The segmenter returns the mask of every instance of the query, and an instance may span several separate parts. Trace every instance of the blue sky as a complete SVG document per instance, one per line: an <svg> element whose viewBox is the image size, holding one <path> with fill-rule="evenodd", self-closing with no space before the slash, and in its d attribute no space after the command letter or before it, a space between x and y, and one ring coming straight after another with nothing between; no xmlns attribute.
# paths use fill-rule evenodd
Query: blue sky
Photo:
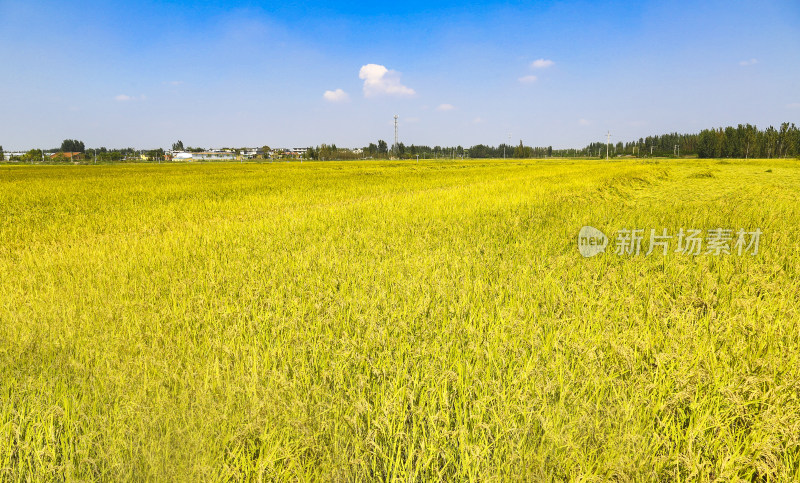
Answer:
<svg viewBox="0 0 800 483"><path fill-rule="evenodd" d="M393 137L393 115L399 115L400 140L407 144L451 145L498 144L509 140L535 146L576 147L603 140L610 129L614 141L667 132L695 132L707 127L752 123L762 127L788 121L800 124L800 5L799 1L621 2L376 2L142 1L86 1L0 0L0 143L6 150L57 146L66 138L82 139L88 146L166 148L179 138L187 145L207 147L248 146L297 147L328 143L354 148Z"/></svg>

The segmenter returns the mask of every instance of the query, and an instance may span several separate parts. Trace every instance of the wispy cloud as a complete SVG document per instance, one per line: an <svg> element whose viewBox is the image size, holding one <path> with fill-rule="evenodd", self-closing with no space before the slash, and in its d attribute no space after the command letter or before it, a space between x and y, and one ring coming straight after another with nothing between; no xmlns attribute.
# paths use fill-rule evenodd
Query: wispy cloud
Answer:
<svg viewBox="0 0 800 483"><path fill-rule="evenodd" d="M405 97L409 97L416 94L415 90L404 85L400 81L400 74L395 71L387 69L385 66L376 64L367 64L362 66L359 72L359 78L364 80L363 89L365 97L371 97L383 95L389 95Z"/></svg>
<svg viewBox="0 0 800 483"><path fill-rule="evenodd" d="M184 84L184 82L179 80L172 80L174 81L170 81L166 82L166 84L174 86L178 86Z"/></svg>
<svg viewBox="0 0 800 483"><path fill-rule="evenodd" d="M587 119L582 118L578 120L578 124L582 126L587 126L591 125L591 121L587 120Z"/></svg>
<svg viewBox="0 0 800 483"><path fill-rule="evenodd" d="M456 107L451 104L444 103L437 106L436 110L439 111L449 111L455 109L455 108Z"/></svg>
<svg viewBox="0 0 800 483"><path fill-rule="evenodd" d="M533 75L527 75L519 78L518 79L519 82L525 84L529 84L534 82L537 80L537 76Z"/></svg>
<svg viewBox="0 0 800 483"><path fill-rule="evenodd" d="M476 117L473 119L473 123L475 124L479 124L485 121L480 117Z"/></svg>
<svg viewBox="0 0 800 483"><path fill-rule="evenodd" d="M341 89L337 89L332 91L330 90L326 90L323 95L324 99L330 102L344 102L349 100L349 96L346 92Z"/></svg>
<svg viewBox="0 0 800 483"><path fill-rule="evenodd" d="M786 105L786 108L791 109L800 109L800 102L796 102L798 103L790 103Z"/></svg>
<svg viewBox="0 0 800 483"><path fill-rule="evenodd" d="M546 68L550 67L554 65L554 61L547 59L545 59L541 58L543 59L538 59L534 61L530 64L530 67L536 69Z"/></svg>
<svg viewBox="0 0 800 483"><path fill-rule="evenodd" d="M758 60L754 58L750 58L752 59L740 61L739 64L741 66L749 66L754 65L758 63Z"/></svg>

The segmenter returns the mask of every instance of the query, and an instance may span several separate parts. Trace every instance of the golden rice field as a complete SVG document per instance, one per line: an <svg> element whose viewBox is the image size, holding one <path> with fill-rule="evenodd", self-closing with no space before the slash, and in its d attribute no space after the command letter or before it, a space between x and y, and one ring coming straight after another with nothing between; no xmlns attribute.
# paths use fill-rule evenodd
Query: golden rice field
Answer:
<svg viewBox="0 0 800 483"><path fill-rule="evenodd" d="M201 481L607 481L800 481L800 161L772 160L541 161L535 160L0 167L0 480ZM619 229L645 229L644 249L651 230L714 229L761 230L759 253L690 255L685 253L615 254L613 236ZM606 253L587 259L578 252L577 233L587 224L613 238Z"/></svg>

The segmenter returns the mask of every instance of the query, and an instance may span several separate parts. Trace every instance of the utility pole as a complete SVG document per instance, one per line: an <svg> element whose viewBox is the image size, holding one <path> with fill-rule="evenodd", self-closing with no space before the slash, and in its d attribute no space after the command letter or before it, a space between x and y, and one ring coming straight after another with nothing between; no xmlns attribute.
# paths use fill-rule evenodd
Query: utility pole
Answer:
<svg viewBox="0 0 800 483"><path fill-rule="evenodd" d="M398 147L398 115L395 115L394 118L394 145L393 150L396 158Z"/></svg>
<svg viewBox="0 0 800 483"><path fill-rule="evenodd" d="M611 134L610 136L610 131L609 130L607 133L607 145L606 160L610 159L609 158L609 148Z"/></svg>

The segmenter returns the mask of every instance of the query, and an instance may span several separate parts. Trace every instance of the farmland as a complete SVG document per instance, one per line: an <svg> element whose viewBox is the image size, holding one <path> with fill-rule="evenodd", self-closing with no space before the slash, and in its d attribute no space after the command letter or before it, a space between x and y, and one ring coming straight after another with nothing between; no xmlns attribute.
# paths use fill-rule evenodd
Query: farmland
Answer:
<svg viewBox="0 0 800 483"><path fill-rule="evenodd" d="M795 160L664 160L548 160L65 166L0 166L0 480L84 479L95 480L474 480L800 480L800 328L800 163ZM759 252L689 255L681 253L615 254L612 247L593 259L580 256L576 236L583 225L595 226L610 237L619 229L645 229L644 249L651 229L760 229Z"/></svg>

